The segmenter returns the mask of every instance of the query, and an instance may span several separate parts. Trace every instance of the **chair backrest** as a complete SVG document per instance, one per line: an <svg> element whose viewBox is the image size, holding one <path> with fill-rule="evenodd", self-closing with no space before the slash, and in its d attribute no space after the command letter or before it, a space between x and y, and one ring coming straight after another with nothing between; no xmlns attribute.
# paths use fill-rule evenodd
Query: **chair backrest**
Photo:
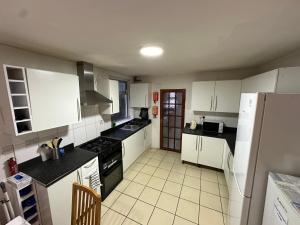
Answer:
<svg viewBox="0 0 300 225"><path fill-rule="evenodd" d="M97 192L90 188L79 184L74 182L73 186L72 199L72 208L71 221L71 225L100 225L101 209L101 198L99 194Z"/></svg>

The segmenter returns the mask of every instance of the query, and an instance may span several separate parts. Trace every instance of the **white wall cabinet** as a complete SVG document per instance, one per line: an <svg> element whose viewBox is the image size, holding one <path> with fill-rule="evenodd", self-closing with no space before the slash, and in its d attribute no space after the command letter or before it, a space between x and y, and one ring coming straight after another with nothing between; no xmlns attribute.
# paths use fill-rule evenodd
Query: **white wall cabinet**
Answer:
<svg viewBox="0 0 300 225"><path fill-rule="evenodd" d="M274 93L300 93L300 67L287 67L285 68L281 68L270 71L254 76L249 77L243 80L242 81L242 92L245 93L267 92Z"/></svg>
<svg viewBox="0 0 300 225"><path fill-rule="evenodd" d="M32 125L33 131L40 131L76 123L80 121L80 106L79 83L78 76L74 75L60 73L40 70L32 69L27 69L28 91L29 89L30 102L32 117Z"/></svg>
<svg viewBox="0 0 300 225"><path fill-rule="evenodd" d="M134 108L141 108L146 107L144 108L149 108L151 104L151 95L150 84L146 83L134 83L130 84L130 106Z"/></svg>
<svg viewBox="0 0 300 225"><path fill-rule="evenodd" d="M109 91L108 98L114 102L107 105L109 106L104 110L103 114L112 114L119 113L120 109L119 102L119 82L116 80L109 80L108 83L109 87Z"/></svg>
<svg viewBox="0 0 300 225"><path fill-rule="evenodd" d="M83 180L82 174L84 174L84 170L86 166L98 166L98 158L96 157L78 169L63 178L47 188L36 182L36 187L37 193L40 209L41 220L43 225L54 225L71 224L71 217L72 195L72 186L74 182L82 183L84 179ZM85 182L85 184L90 185Z"/></svg>
<svg viewBox="0 0 300 225"><path fill-rule="evenodd" d="M193 82L192 87L192 102L191 106L192 110L197 111L208 111L217 112L234 113L238 113L241 89L241 80L228 80L226 81L209 81Z"/></svg>
<svg viewBox="0 0 300 225"><path fill-rule="evenodd" d="M204 136L200 136L188 134L182 134L182 147L181 160L199 164L200 164L220 169L222 169L223 159L224 144L225 140L223 139L208 137Z"/></svg>

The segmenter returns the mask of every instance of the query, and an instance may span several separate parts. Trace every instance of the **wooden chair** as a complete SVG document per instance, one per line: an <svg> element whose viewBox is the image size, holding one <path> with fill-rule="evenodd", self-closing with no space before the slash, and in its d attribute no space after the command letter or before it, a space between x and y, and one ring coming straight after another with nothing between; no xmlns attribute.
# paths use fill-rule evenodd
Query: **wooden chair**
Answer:
<svg viewBox="0 0 300 225"><path fill-rule="evenodd" d="M100 225L101 209L101 198L99 194L91 188L81 185L77 183L73 183L72 200L71 225Z"/></svg>

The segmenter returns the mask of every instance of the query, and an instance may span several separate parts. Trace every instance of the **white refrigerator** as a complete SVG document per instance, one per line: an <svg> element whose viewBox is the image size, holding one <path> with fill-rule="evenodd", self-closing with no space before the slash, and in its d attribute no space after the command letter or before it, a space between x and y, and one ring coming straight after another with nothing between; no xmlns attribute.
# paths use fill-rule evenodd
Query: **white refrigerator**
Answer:
<svg viewBox="0 0 300 225"><path fill-rule="evenodd" d="M300 176L300 94L290 94L254 93L246 94L242 93L241 97L235 151L232 171L229 184L229 200L227 222L228 225L261 225L262 221L267 183L267 179L269 171L288 174L296 176Z"/></svg>

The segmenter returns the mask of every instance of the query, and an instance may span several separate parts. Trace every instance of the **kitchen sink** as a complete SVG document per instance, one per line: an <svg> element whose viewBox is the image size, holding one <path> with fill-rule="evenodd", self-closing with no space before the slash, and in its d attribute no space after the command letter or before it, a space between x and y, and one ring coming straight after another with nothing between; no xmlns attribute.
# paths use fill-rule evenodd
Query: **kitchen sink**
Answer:
<svg viewBox="0 0 300 225"><path fill-rule="evenodd" d="M134 131L140 128L140 126L138 125L125 125L119 129L125 130Z"/></svg>

